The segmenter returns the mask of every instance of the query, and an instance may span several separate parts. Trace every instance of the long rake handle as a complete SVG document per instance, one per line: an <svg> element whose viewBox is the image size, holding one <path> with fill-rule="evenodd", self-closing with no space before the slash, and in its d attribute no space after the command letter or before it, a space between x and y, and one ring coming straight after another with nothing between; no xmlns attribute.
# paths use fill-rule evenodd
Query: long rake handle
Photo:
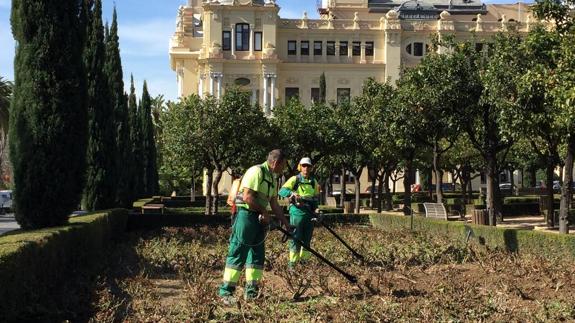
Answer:
<svg viewBox="0 0 575 323"><path fill-rule="evenodd" d="M289 232L280 226L275 227L281 232L289 237L298 243L304 248L310 252L315 256L338 272L346 278L349 282L353 283L357 283L357 278L354 276L344 271L324 257L316 251L310 247L306 245L303 241L295 237Z"/></svg>
<svg viewBox="0 0 575 323"><path fill-rule="evenodd" d="M324 227L333 235L352 253L354 257L358 258L360 260L364 260L364 257L360 254L358 253L343 240L334 230L322 221L319 221L323 227Z"/></svg>

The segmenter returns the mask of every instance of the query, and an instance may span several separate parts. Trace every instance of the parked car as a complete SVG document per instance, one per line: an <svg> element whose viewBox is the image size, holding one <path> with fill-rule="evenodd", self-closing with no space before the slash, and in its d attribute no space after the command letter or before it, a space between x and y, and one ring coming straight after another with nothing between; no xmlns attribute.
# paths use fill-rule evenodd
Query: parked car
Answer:
<svg viewBox="0 0 575 323"><path fill-rule="evenodd" d="M3 214L7 212L11 212L12 210L12 191L10 190L3 190L1 191L0 192L0 213Z"/></svg>
<svg viewBox="0 0 575 323"><path fill-rule="evenodd" d="M341 190L339 189L337 189L332 192L332 196L339 196L341 192ZM356 193L352 190L348 188L346 188L346 194L353 194Z"/></svg>
<svg viewBox="0 0 575 323"><path fill-rule="evenodd" d="M500 183L499 186L500 190L511 190L515 188L515 185L513 185L510 183Z"/></svg>
<svg viewBox="0 0 575 323"><path fill-rule="evenodd" d="M365 193L371 193L372 186L370 185L365 189ZM378 192L378 188L377 184L374 188L374 194L377 194Z"/></svg>

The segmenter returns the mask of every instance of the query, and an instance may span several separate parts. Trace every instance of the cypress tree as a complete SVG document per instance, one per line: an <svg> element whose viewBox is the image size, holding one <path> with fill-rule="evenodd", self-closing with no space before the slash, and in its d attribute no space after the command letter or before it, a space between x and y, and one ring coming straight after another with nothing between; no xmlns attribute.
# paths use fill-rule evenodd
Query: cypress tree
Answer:
<svg viewBox="0 0 575 323"><path fill-rule="evenodd" d="M88 89L88 129L89 137L88 141L86 182L83 202L85 209L92 211L111 208L115 206L116 191L115 164L116 150L115 135L114 112L110 98L110 92L105 72L105 56L104 29L102 22L102 0L95 0L92 14L88 26L88 32L84 58L87 73Z"/></svg>
<svg viewBox="0 0 575 323"><path fill-rule="evenodd" d="M322 73L320 77L319 88L319 99L320 103L325 103L326 101L326 84L325 73Z"/></svg>
<svg viewBox="0 0 575 323"><path fill-rule="evenodd" d="M144 184L144 173L142 147L142 135L139 118L138 117L138 110L137 101L135 93L134 80L132 75L131 77L131 82L130 93L128 101L129 120L130 130L131 154L134 159L132 170L130 174L132 187L131 191L133 197L137 198L145 195Z"/></svg>
<svg viewBox="0 0 575 323"><path fill-rule="evenodd" d="M116 8L114 8L113 14L112 23L106 38L106 73L109 87L111 103L114 111L116 136L116 167L117 181L116 202L118 206L129 208L132 201L130 179L131 169L133 162L131 153L130 130L129 126L127 100L124 91L123 72L119 47L118 29Z"/></svg>
<svg viewBox="0 0 575 323"><path fill-rule="evenodd" d="M145 175L144 179L146 196L152 196L158 193L159 189L158 179L157 162L156 160L157 156L154 134L154 126L152 121L151 100L147 87L147 82L144 80L141 103L139 113L142 130L144 171Z"/></svg>
<svg viewBox="0 0 575 323"><path fill-rule="evenodd" d="M77 207L81 197L85 167L86 140L87 136L86 85L82 61L81 31L79 21L79 8L77 0L43 0L29 1L13 0L11 15L12 32L17 43L15 61L15 80L13 98L11 104L10 133L10 150L14 173L14 197L17 222L25 229L48 227L65 224L70 213Z"/></svg>

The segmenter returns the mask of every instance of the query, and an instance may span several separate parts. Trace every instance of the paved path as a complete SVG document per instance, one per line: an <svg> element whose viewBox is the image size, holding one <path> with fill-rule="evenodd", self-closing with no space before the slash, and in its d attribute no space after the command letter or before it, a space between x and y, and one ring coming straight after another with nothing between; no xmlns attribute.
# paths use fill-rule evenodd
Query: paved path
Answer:
<svg viewBox="0 0 575 323"><path fill-rule="evenodd" d="M4 215L0 215L0 235L1 235L9 231L15 230L20 228L14 217L14 214L2 214Z"/></svg>

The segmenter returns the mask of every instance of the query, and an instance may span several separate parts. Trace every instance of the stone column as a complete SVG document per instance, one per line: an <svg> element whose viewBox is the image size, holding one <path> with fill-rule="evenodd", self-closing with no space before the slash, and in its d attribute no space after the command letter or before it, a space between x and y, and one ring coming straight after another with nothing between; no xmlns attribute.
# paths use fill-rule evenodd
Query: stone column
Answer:
<svg viewBox="0 0 575 323"><path fill-rule="evenodd" d="M323 62L327 62L327 43L326 39L323 39L322 42L322 60Z"/></svg>
<svg viewBox="0 0 575 323"><path fill-rule="evenodd" d="M298 36L296 40L296 61L299 62L301 61L301 39L299 35Z"/></svg>
<svg viewBox="0 0 575 323"><path fill-rule="evenodd" d="M267 117L270 113L269 114L268 99L268 75L266 74L264 74L263 81L263 102L264 112Z"/></svg>
<svg viewBox="0 0 575 323"><path fill-rule="evenodd" d="M315 62L315 40L311 39L313 40L310 40L310 54L309 59L310 57L310 62Z"/></svg>
<svg viewBox="0 0 575 323"><path fill-rule="evenodd" d="M204 76L203 74L199 74L198 94L198 96L201 98L203 98L204 91L203 86L204 88L203 79L204 81Z"/></svg>
<svg viewBox="0 0 575 323"><path fill-rule="evenodd" d="M253 88L252 91L251 103L255 105L257 102L257 89L255 88Z"/></svg>
<svg viewBox="0 0 575 323"><path fill-rule="evenodd" d="M348 40L348 61L351 62L353 58L353 40Z"/></svg>
<svg viewBox="0 0 575 323"><path fill-rule="evenodd" d="M365 42L361 42L360 48L361 48L360 60L360 64L364 64L366 63L365 46L366 48Z"/></svg>
<svg viewBox="0 0 575 323"><path fill-rule="evenodd" d="M215 73L211 72L213 73L210 73L210 85L209 94L213 96L214 96L215 84Z"/></svg>
<svg viewBox="0 0 575 323"><path fill-rule="evenodd" d="M182 97L183 96L184 82L184 69L182 65L182 63L178 63L177 71L177 75L178 93L178 97Z"/></svg>
<svg viewBox="0 0 575 323"><path fill-rule="evenodd" d="M335 41L335 51L336 61L340 62L340 54L339 56L340 48L340 41L341 40L337 39Z"/></svg>
<svg viewBox="0 0 575 323"><path fill-rule="evenodd" d="M235 26L233 23L231 26L231 54L232 58L235 58L236 40L236 35Z"/></svg>
<svg viewBox="0 0 575 323"><path fill-rule="evenodd" d="M270 109L273 113L273 110L276 104L275 89L276 91L276 81L277 75L270 75L271 81L271 86L270 93L271 97L270 102L271 100L271 107Z"/></svg>
<svg viewBox="0 0 575 323"><path fill-rule="evenodd" d="M254 30L255 26L254 24L250 24L250 31L249 50L249 58L252 59L254 58L254 39L255 41L254 34Z"/></svg>
<svg viewBox="0 0 575 323"><path fill-rule="evenodd" d="M222 83L223 75L222 73L218 73L217 75L216 73L217 83L217 98L220 99L222 95Z"/></svg>

